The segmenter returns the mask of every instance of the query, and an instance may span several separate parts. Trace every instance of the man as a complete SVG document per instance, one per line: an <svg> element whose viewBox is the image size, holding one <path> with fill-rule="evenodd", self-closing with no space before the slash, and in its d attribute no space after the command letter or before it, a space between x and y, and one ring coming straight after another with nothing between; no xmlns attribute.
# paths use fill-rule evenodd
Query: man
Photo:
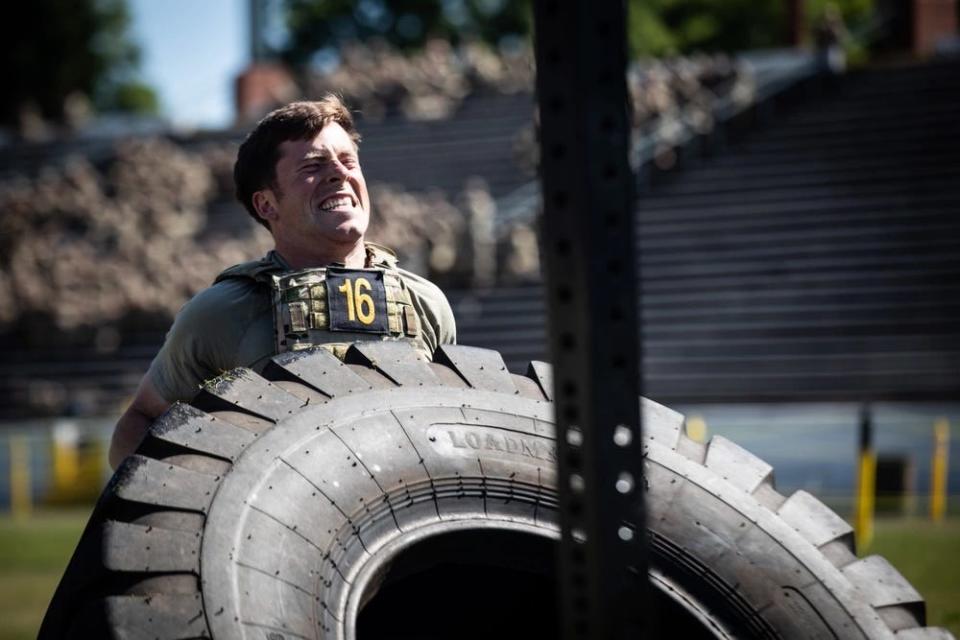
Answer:
<svg viewBox="0 0 960 640"><path fill-rule="evenodd" d="M431 282L396 267L396 258L389 250L364 241L370 214L369 196L358 158L359 137L349 112L337 96L329 95L318 101L293 103L268 114L241 144L234 170L237 196L253 218L270 229L276 248L260 260L231 267L219 275L214 285L198 294L182 308L128 408L115 427L108 459L114 468L139 445L152 421L176 401L189 401L204 381L240 365L260 371L275 353L323 345L341 354L347 343L357 339L400 339L412 341L426 357L441 344L455 343L455 322L445 295Z"/></svg>

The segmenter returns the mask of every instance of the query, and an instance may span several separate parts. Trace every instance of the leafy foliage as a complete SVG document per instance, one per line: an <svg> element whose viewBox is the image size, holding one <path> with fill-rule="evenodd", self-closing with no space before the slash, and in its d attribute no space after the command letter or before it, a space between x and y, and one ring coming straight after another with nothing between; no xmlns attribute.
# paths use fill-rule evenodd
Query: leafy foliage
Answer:
<svg viewBox="0 0 960 640"><path fill-rule="evenodd" d="M787 27L786 2L782 0L629 0L629 33L631 52L635 55L659 56L691 53L697 51L718 51L729 52L782 46L786 43ZM830 5L837 9L847 25L855 27L867 21L875 10L875 0L805 0L804 8L808 32L821 20Z"/></svg>
<svg viewBox="0 0 960 640"><path fill-rule="evenodd" d="M372 0L284 0L289 39L282 53L294 64L308 63L317 51L337 49L347 42L378 37L403 50L420 48L431 36L446 39L455 44L464 39L477 39L494 45L517 38L528 38L532 29L532 4L530 0ZM782 0L628 0L628 29L631 55L656 56L686 54L697 51L726 52L782 46L786 38L786 2ZM875 0L809 0L806 4L807 23L813 25L823 14L828 3L835 5L848 23L863 22L873 11Z"/></svg>
<svg viewBox="0 0 960 640"><path fill-rule="evenodd" d="M9 16L4 21L5 70L7 75L0 107L0 121L7 124L16 123L21 108L30 105L46 119L59 120L64 116L64 104L69 96L79 94L89 97L97 108L156 111L156 99L149 88L134 81L140 52L127 36L129 17L125 0L34 0L17 4L17 19Z"/></svg>
<svg viewBox="0 0 960 640"><path fill-rule="evenodd" d="M778 46L784 41L785 27L785 2L781 0L631 0L629 7L630 13L638 16L631 21L631 48L635 54L660 55L688 53L694 51L728 51ZM643 28L648 32L665 34L660 38L644 38ZM646 27L636 24L646 22Z"/></svg>
<svg viewBox="0 0 960 640"><path fill-rule="evenodd" d="M401 50L419 49L429 38L441 38L456 44L464 40L477 39L494 44L505 38L523 36L533 29L530 0L512 1L498 0L361 0L286 0L284 7L289 38L282 55L294 64L308 63L317 51L339 47L353 41L381 38Z"/></svg>

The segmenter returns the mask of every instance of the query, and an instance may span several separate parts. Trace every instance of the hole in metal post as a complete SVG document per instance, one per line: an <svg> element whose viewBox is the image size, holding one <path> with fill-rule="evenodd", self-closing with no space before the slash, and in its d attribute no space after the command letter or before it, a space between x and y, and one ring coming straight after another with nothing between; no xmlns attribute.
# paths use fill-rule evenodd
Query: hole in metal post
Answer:
<svg viewBox="0 0 960 640"><path fill-rule="evenodd" d="M574 563L583 565L586 561L586 553L582 547L575 547L571 549L571 557ZM575 575L575 581L578 576L582 581L585 585L586 580L584 575L578 571Z"/></svg>
<svg viewBox="0 0 960 640"><path fill-rule="evenodd" d="M633 529L627 526L622 526L618 528L618 535L621 540L625 542L632 541L634 537L634 533Z"/></svg>
<svg viewBox="0 0 960 640"><path fill-rule="evenodd" d="M634 489L634 480L632 475L628 472L621 472L619 475L615 485L616 490L621 494L628 494Z"/></svg>
<svg viewBox="0 0 960 640"><path fill-rule="evenodd" d="M620 447L626 447L631 444L633 436L632 430L624 424L618 424L614 430L613 439L615 444Z"/></svg>
<svg viewBox="0 0 960 640"><path fill-rule="evenodd" d="M569 481L571 490L577 493L582 493L585 488L585 481L582 475L574 473L570 475Z"/></svg>
<svg viewBox="0 0 960 640"><path fill-rule="evenodd" d="M576 543L581 544L586 543L587 539L587 534L583 529L579 528L575 528L571 530L571 534L572 538Z"/></svg>
<svg viewBox="0 0 960 640"><path fill-rule="evenodd" d="M566 438L567 443L571 446L578 447L582 445L583 441L583 432L578 426L571 426L567 429Z"/></svg>
<svg viewBox="0 0 960 640"><path fill-rule="evenodd" d="M588 608L588 601L586 597L582 596L576 596L573 600L573 607L579 611L586 611Z"/></svg>

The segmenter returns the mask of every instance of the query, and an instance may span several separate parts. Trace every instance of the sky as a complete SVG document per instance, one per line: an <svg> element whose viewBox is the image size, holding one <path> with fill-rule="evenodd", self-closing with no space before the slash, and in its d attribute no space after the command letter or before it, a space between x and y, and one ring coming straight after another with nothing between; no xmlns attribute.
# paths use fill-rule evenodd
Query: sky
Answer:
<svg viewBox="0 0 960 640"><path fill-rule="evenodd" d="M128 0L132 17L131 34L141 48L141 70L144 81L156 90L161 104L161 114L175 126L186 128L221 128L231 125L234 116L233 97L233 83L236 76L249 63L248 10L250 0Z"/></svg>

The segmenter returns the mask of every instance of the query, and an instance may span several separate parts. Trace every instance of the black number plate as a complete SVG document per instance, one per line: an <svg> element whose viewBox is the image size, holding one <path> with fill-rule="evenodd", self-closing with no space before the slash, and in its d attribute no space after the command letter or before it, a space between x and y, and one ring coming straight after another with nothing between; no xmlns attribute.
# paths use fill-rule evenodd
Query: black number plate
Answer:
<svg viewBox="0 0 960 640"><path fill-rule="evenodd" d="M326 273L327 297L331 331L389 334L386 294L382 270L363 270L328 267Z"/></svg>

